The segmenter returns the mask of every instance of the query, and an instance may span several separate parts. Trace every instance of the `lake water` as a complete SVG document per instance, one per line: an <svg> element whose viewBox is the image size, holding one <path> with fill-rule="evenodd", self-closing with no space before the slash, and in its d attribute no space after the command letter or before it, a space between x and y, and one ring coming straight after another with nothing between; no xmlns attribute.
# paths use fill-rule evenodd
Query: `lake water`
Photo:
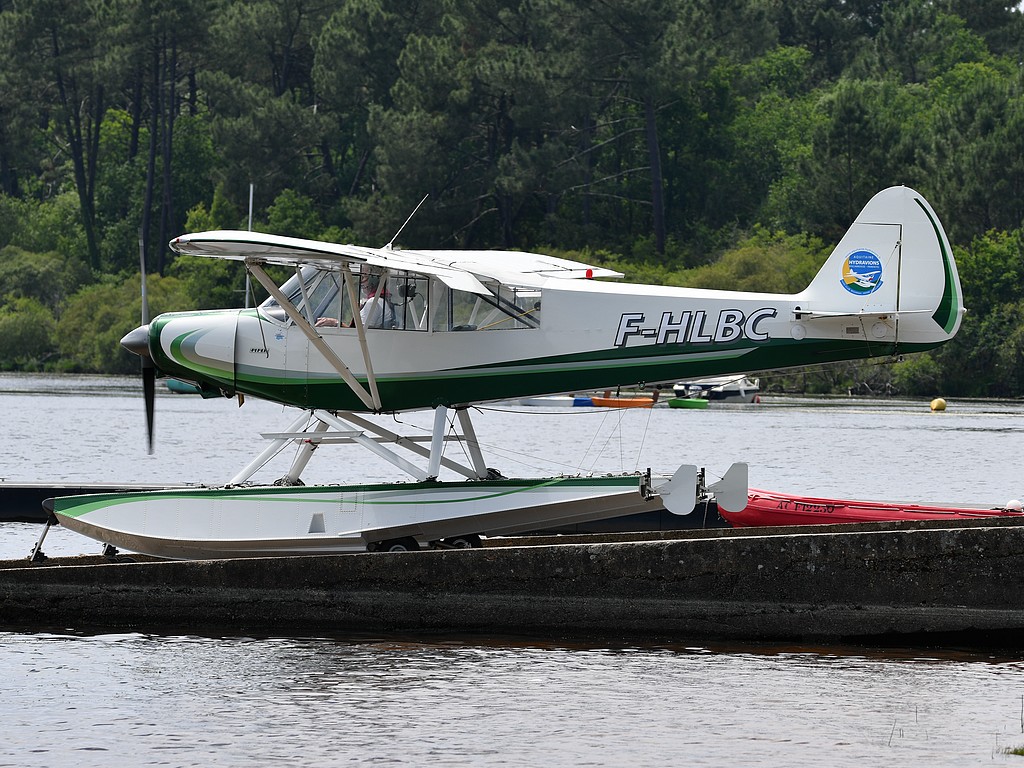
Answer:
<svg viewBox="0 0 1024 768"><path fill-rule="evenodd" d="M86 634L69 627L5 633L0 626L0 766L435 764L485 766L909 766L1024 765L1024 759L1001 751L1024 743L1024 648L992 652L945 648L884 649L763 645L686 647L556 642L504 637L203 637L183 627L178 635ZM951 401L945 413L931 413L927 401L864 401L765 397L760 405L687 410L548 409L498 405L476 412L474 422L491 465L511 476L652 468L666 473L685 461L706 467L710 478L723 473L733 461L748 461L752 487L829 496L997 505L1024 495L1017 459L1024 429L1024 405ZM5 481L75 482L222 483L235 474L261 447L260 431L281 431L295 416L287 409L257 401L211 400L165 393L158 397L156 452L146 456L140 384L131 378L0 376L0 405L5 441L0 476ZM303 475L307 482L401 479L390 466L342 447L323 447ZM41 527L30 524L0 524L0 559L27 556ZM46 539L48 555L96 553L99 545L58 528ZM265 480L281 476L291 459L285 454L256 476ZM427 428L430 414L411 414L402 421Z"/></svg>

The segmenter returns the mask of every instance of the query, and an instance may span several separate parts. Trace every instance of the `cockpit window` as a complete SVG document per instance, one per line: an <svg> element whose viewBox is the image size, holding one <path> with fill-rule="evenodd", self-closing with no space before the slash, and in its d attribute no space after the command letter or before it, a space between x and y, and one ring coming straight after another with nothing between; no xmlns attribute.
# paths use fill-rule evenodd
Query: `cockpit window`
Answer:
<svg viewBox="0 0 1024 768"><path fill-rule="evenodd" d="M281 286L281 291L310 324L319 327L350 327L354 325L354 313L346 280L353 282L351 287L358 299L358 311L365 327L371 329L427 330L429 319L428 305L429 289L427 277L404 272L391 273L365 265L353 264L348 275L341 269L326 269L305 265ZM271 296L261 306L262 313L284 322L288 320L287 312Z"/></svg>
<svg viewBox="0 0 1024 768"><path fill-rule="evenodd" d="M388 280L387 294L394 313L394 327L404 330L427 330L429 322L428 306L429 282L425 276L419 276L406 272L392 273Z"/></svg>
<svg viewBox="0 0 1024 768"><path fill-rule="evenodd" d="M438 279L404 271L389 271L357 263L350 264L348 272L340 267L331 269L308 265L301 267L281 287L281 291L310 324L317 327L353 327L356 312L367 329L458 331L504 330L538 328L541 322L541 291L489 282L484 285L493 293L485 295L451 289ZM274 298L270 297L259 307L266 316L288 323L288 315ZM357 296L357 305L352 307L350 292Z"/></svg>
<svg viewBox="0 0 1024 768"><path fill-rule="evenodd" d="M519 288L492 283L485 283L493 295L485 296L458 290L444 289L446 310L435 324L435 329L455 331L501 330L536 328L540 326L541 295L539 290Z"/></svg>
<svg viewBox="0 0 1024 768"><path fill-rule="evenodd" d="M296 271L281 287L281 291L303 316L311 323L315 323L317 317L330 312L331 304L337 305L341 284L341 272L321 269L307 265ZM281 321L287 321L287 314L272 295L260 307L264 313Z"/></svg>

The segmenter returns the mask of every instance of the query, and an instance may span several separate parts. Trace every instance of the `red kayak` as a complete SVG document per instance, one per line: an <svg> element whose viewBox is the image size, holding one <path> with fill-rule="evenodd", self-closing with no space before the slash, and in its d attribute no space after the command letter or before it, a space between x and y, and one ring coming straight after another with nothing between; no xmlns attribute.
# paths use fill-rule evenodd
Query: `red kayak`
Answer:
<svg viewBox="0 0 1024 768"><path fill-rule="evenodd" d="M720 509L719 514L734 527L749 527L834 524L911 520L940 520L1014 516L1021 517L1024 513L1013 501L1006 508L958 508L905 503L830 499L793 495L750 489L747 508L740 512L730 512Z"/></svg>

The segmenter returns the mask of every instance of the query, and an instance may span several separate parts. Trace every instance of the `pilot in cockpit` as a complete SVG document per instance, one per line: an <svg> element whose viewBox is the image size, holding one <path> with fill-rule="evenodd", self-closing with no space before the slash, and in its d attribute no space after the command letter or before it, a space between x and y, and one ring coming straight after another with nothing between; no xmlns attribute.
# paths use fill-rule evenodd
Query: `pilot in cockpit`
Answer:
<svg viewBox="0 0 1024 768"><path fill-rule="evenodd" d="M364 327L369 329L394 328L396 321L395 309L385 285L385 289L381 290L381 278L379 274L371 273L361 277L361 292L363 296L360 302L360 316ZM337 327L339 323L337 317L326 316L317 318L316 327ZM351 327L353 323L347 323L347 327Z"/></svg>

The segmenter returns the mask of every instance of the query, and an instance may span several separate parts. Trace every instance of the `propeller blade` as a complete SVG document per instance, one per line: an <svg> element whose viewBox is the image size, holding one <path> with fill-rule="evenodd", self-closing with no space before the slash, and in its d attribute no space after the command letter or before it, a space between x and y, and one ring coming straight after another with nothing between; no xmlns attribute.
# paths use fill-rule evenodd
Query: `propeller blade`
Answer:
<svg viewBox="0 0 1024 768"><path fill-rule="evenodd" d="M151 358L144 357L142 361L142 370L146 417L148 454L152 455L154 451L154 422L155 400L155 386L156 370Z"/></svg>
<svg viewBox="0 0 1024 768"><path fill-rule="evenodd" d="M141 362L147 426L147 444L148 454L152 455L154 451L154 425L156 368L150 355L148 345L150 315L149 310L146 280L146 251L143 231L140 227L139 236L141 310L141 327L123 337L121 344L142 357Z"/></svg>

